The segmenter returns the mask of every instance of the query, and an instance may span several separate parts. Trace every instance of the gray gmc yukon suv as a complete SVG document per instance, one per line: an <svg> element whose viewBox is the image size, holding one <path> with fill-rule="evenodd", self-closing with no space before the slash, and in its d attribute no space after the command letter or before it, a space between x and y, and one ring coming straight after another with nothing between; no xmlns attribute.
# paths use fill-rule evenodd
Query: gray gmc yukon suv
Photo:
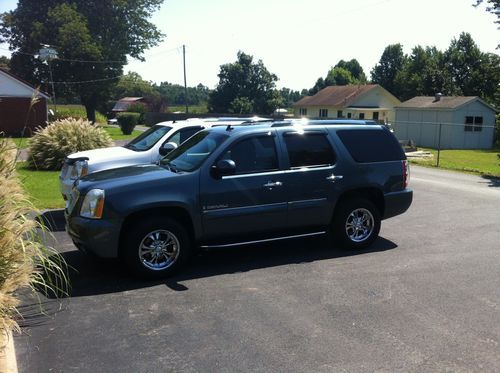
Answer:
<svg viewBox="0 0 500 373"><path fill-rule="evenodd" d="M394 135L383 125L322 125L317 123L313 126L282 126L262 125L214 128L199 132L170 153L156 165L131 166L93 173L78 180L73 187L66 211L67 231L79 249L99 256L120 258L136 276L155 278L169 275L181 267L196 249L238 245L330 233L339 245L355 249L366 248L377 238L382 220L406 212L412 201L412 190L408 189L409 171L405 155Z"/></svg>

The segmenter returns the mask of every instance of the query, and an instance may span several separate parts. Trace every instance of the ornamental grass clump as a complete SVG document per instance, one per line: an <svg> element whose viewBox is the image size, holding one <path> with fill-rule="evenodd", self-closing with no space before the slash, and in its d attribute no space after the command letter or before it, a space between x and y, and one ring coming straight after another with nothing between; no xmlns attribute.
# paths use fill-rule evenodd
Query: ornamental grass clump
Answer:
<svg viewBox="0 0 500 373"><path fill-rule="evenodd" d="M60 170L67 155L80 151L88 150L112 146L113 142L110 136L102 129L93 125L88 121L81 119L67 118L53 122L43 129L39 128L29 143L29 147L28 164L30 168L40 170Z"/></svg>
<svg viewBox="0 0 500 373"><path fill-rule="evenodd" d="M0 139L0 331L4 332L13 327L18 327L15 318L17 314L16 306L20 303L15 292L23 288L31 288L34 294L37 288L46 294L62 295L66 293L67 287L67 268L63 259L54 249L46 246L42 242L42 236L46 234L43 227L32 218L34 209L26 197L15 172L15 162L16 150L13 144L6 139Z"/></svg>

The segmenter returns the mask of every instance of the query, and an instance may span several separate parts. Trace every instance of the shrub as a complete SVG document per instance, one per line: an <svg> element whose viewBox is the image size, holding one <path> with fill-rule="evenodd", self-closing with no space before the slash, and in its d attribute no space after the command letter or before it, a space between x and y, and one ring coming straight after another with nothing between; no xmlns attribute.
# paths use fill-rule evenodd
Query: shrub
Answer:
<svg viewBox="0 0 500 373"><path fill-rule="evenodd" d="M138 124L144 124L145 122L145 115L147 111L147 107L144 103L138 102L129 106L128 111L129 112L135 113L139 113L140 114L138 118Z"/></svg>
<svg viewBox="0 0 500 373"><path fill-rule="evenodd" d="M80 119L68 118L54 122L42 129L40 127L30 141L28 151L29 151L28 162L29 167L33 169L46 170L60 170L67 155L80 151L111 146L113 143L110 136L103 130L87 121Z"/></svg>
<svg viewBox="0 0 500 373"><path fill-rule="evenodd" d="M19 303L15 292L19 289L30 286L33 292L36 288L57 295L65 292L67 281L67 268L64 261L53 248L46 247L42 244L41 225L31 218L30 214L34 210L25 196L15 172L15 157L16 149L11 142L0 138L0 330L4 331L17 326L14 317L18 314L16 307Z"/></svg>
<svg viewBox="0 0 500 373"><path fill-rule="evenodd" d="M138 124L139 118L141 114L137 113L127 112L123 112L125 113L121 113L117 116L118 122L118 123L124 135L130 135L133 131L136 125Z"/></svg>

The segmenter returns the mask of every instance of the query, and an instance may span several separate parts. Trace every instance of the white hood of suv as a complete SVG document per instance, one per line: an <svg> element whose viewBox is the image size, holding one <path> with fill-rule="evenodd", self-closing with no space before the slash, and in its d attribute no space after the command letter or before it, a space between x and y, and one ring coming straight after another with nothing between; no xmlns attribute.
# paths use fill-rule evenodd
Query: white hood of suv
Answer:
<svg viewBox="0 0 500 373"><path fill-rule="evenodd" d="M72 159L84 157L88 158L88 166L89 168L88 173L111 168L115 168L133 164L150 163L151 161L151 149L147 151L135 151L122 147L109 147L107 148L103 148L79 152L71 154L67 158Z"/></svg>

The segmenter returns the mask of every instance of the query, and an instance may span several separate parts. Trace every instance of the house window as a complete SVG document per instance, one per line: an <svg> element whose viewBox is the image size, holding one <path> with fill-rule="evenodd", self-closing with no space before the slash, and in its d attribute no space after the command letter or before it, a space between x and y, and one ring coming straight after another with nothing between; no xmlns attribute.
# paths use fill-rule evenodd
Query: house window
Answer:
<svg viewBox="0 0 500 373"><path fill-rule="evenodd" d="M347 113L347 118L350 119L351 119L352 115L351 113Z"/></svg>
<svg viewBox="0 0 500 373"><path fill-rule="evenodd" d="M302 116L307 116L307 108L300 108L299 111L299 115Z"/></svg>
<svg viewBox="0 0 500 373"><path fill-rule="evenodd" d="M373 112L373 120L379 120L379 112Z"/></svg>
<svg viewBox="0 0 500 373"><path fill-rule="evenodd" d="M365 119L365 114L364 113L360 113L359 115L359 119Z"/></svg>
<svg viewBox="0 0 500 373"><path fill-rule="evenodd" d="M343 112L342 110L338 110L337 113L337 118L343 118Z"/></svg>
<svg viewBox="0 0 500 373"><path fill-rule="evenodd" d="M320 118L324 118L328 117L328 109L319 109L319 116Z"/></svg>
<svg viewBox="0 0 500 373"><path fill-rule="evenodd" d="M482 130L483 121L483 117L478 117L480 116L474 117L470 116L466 116L465 118L465 122L464 131L469 132L473 132L471 131L477 132L481 132Z"/></svg>
<svg viewBox="0 0 500 373"><path fill-rule="evenodd" d="M482 131L483 117L474 117L474 126L473 128L474 132L480 132Z"/></svg>

